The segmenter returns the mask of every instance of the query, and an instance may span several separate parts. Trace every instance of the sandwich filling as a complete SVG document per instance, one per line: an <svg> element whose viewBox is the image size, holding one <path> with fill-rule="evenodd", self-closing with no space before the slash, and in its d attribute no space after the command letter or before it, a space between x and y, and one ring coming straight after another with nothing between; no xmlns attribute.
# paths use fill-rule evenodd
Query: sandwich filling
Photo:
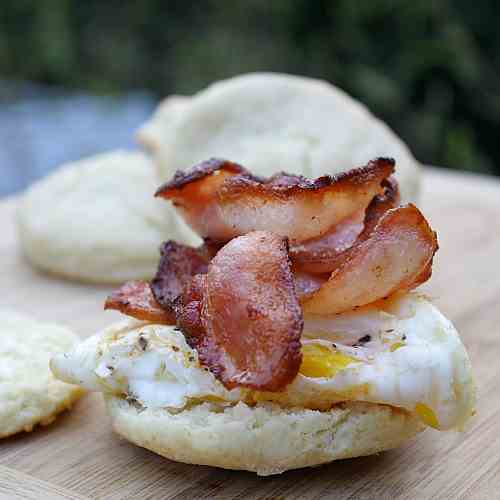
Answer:
<svg viewBox="0 0 500 500"><path fill-rule="evenodd" d="M84 342L73 352L52 359L52 369L60 379L92 389L125 397L141 407L158 407L176 411L204 401L216 406L271 401L284 406L325 410L345 401L361 401L388 405L417 414L426 425L442 430L462 427L474 410L475 392L469 359L454 327L423 296L411 291L430 277L433 257L438 247L436 234L415 205L399 206L398 187L392 176L394 161L381 158L341 175L310 180L282 173L267 179L258 178L237 164L222 160L211 160L182 173L158 190L157 195L171 200L190 225L206 240L198 249L167 241L162 247L158 271L151 283L128 282L110 296L105 305L137 319L108 329Z"/></svg>

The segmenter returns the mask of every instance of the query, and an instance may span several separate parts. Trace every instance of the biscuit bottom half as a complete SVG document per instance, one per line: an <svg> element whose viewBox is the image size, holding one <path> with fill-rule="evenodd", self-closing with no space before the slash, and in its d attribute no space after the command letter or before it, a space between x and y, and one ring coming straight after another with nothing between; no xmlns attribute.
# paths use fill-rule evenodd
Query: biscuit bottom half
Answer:
<svg viewBox="0 0 500 500"><path fill-rule="evenodd" d="M272 403L267 403L250 406L241 402L233 406L222 407L206 402L173 412L163 409L141 407L125 399L114 396L105 396L107 407L115 431L131 442L172 460L192 464L207 465L229 469L253 471L263 476L281 473L287 470L324 464L334 460L368 455L397 447L423 430L423 426L415 415L386 405L353 402L338 404L326 412L301 408L284 408Z"/></svg>

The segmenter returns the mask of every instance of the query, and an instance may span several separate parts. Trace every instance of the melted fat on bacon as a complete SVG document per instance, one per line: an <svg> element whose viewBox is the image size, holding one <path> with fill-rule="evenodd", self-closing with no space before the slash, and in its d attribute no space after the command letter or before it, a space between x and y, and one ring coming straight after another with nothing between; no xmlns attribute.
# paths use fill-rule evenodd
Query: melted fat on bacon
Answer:
<svg viewBox="0 0 500 500"><path fill-rule="evenodd" d="M161 324L176 324L175 314L171 311L164 310L154 296L149 283L140 281L131 281L126 283L112 293L105 302L104 309L113 309L140 320L148 321Z"/></svg>
<svg viewBox="0 0 500 500"><path fill-rule="evenodd" d="M330 314L343 312L358 306L368 304L399 291L407 291L417 286L430 277L433 256L438 249L437 236L419 210L413 204L387 211L369 235L341 255L337 261L337 266L326 283L318 291L303 299L302 306L305 313L316 314Z"/></svg>
<svg viewBox="0 0 500 500"><path fill-rule="evenodd" d="M301 361L301 346L300 339L303 327L302 313L297 297L289 259L286 239L270 232L258 231L234 239L221 249L210 264L207 275L195 277L179 300L177 309L178 325L185 334L188 341L197 351L201 363L210 369L226 388L242 387L270 391L279 391L294 379L298 372Z"/></svg>

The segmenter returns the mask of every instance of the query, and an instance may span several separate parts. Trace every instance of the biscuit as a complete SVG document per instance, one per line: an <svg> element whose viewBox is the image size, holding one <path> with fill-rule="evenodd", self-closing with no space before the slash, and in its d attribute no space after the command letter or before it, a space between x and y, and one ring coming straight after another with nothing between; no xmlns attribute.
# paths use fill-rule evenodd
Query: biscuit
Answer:
<svg viewBox="0 0 500 500"><path fill-rule="evenodd" d="M26 256L33 265L53 274L86 282L103 283L118 283L133 279L152 278L156 269L159 257L159 246L164 240L175 239L190 244L196 244L199 239L166 203L154 198L155 191L160 183L148 156L138 152L114 151L65 165L46 178L34 184L22 197L18 210L18 223L21 245Z"/></svg>
<svg viewBox="0 0 500 500"><path fill-rule="evenodd" d="M190 100L184 98L181 105L174 100L165 100L144 130L150 130L147 141L163 180L169 180L177 169L185 169L210 157L226 158L240 163L257 175L269 176L279 170L311 177L337 173L364 164L377 156L395 157L403 201L416 198L419 182L419 165L407 147L386 124L372 115L366 107L338 88L324 81L276 73L253 73L218 82L193 96Z"/></svg>
<svg viewBox="0 0 500 500"><path fill-rule="evenodd" d="M368 455L397 447L423 430L423 426L414 415L387 406L365 403L345 403L337 405L328 411L321 411L298 408L283 408L273 404L261 404L252 407L240 402L236 406L221 408L206 402L177 412L170 412L166 409L138 408L126 400L113 396L105 396L114 431L133 443L173 460L191 464L209 465L229 469L253 471L262 476L280 473L290 469L320 465L334 460Z"/></svg>
<svg viewBox="0 0 500 500"><path fill-rule="evenodd" d="M78 337L69 330L61 326L38 322L13 312L0 310L0 330L2 339L0 343L0 439L24 431L31 431L36 424L47 425L54 421L57 414L71 407L74 402L83 395L84 390L77 386L68 384L56 379L49 369L49 360L52 355L64 352L74 347L79 341Z"/></svg>
<svg viewBox="0 0 500 500"><path fill-rule="evenodd" d="M171 95L161 101L157 107L151 118L138 129L135 136L138 143L152 155L160 154L160 150L163 138L169 135L171 130L173 130L177 121L190 103L191 98L187 96L177 95Z"/></svg>

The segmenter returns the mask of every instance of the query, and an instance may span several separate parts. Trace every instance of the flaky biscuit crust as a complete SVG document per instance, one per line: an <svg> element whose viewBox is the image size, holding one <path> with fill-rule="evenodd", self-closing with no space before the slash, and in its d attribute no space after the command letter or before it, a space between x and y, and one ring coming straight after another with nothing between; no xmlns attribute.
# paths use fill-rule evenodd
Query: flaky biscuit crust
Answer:
<svg viewBox="0 0 500 500"><path fill-rule="evenodd" d="M138 408L124 399L106 396L106 402L115 432L137 445L148 449L172 460L192 464L207 465L229 469L253 471L262 476L281 473L287 470L324 464L334 460L367 455L397 447L423 430L423 426L414 415L383 405L360 403L345 403L337 405L328 411L319 411L300 408L282 408L274 404L261 404L252 407L242 403L224 408L208 403L203 403L175 413L162 409Z"/></svg>

